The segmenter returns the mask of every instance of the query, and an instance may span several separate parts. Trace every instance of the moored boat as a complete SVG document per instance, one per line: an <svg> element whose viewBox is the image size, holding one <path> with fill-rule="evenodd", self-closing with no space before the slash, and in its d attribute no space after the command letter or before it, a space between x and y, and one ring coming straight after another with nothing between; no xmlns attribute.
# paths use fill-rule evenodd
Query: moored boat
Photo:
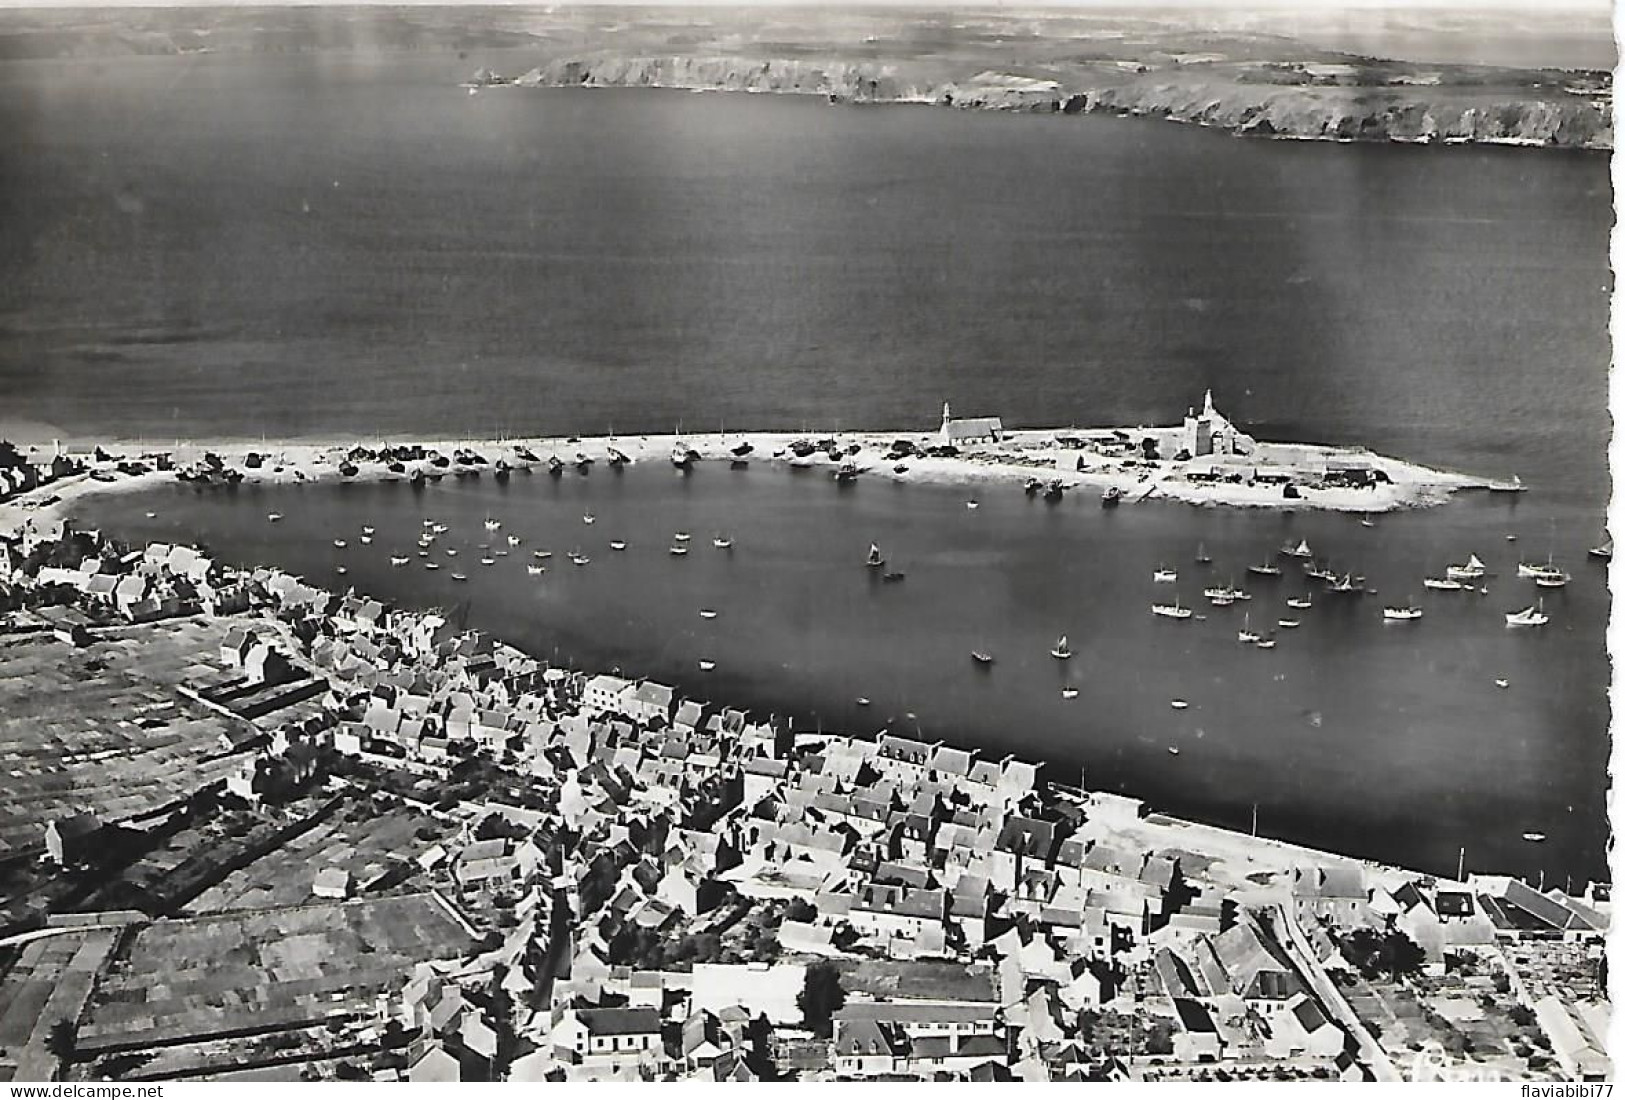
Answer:
<svg viewBox="0 0 1625 1100"><path fill-rule="evenodd" d="M994 661L994 657L989 653L979 650L973 650L970 655L973 661L981 665L991 665Z"/></svg>
<svg viewBox="0 0 1625 1100"><path fill-rule="evenodd" d="M1154 583L1173 583L1177 582L1178 576L1177 571L1160 566L1154 571L1153 578Z"/></svg>
<svg viewBox="0 0 1625 1100"><path fill-rule="evenodd" d="M867 568L879 568L884 566L885 560L880 551L877 544L871 543L866 561Z"/></svg>
<svg viewBox="0 0 1625 1100"><path fill-rule="evenodd" d="M1529 607L1517 612L1505 614L1506 625L1510 627L1537 627L1546 625L1549 621L1549 617L1543 611L1543 601L1538 601L1537 605Z"/></svg>
<svg viewBox="0 0 1625 1100"><path fill-rule="evenodd" d="M1412 602L1402 607L1396 606L1384 607L1382 613L1384 621L1410 621L1419 620L1423 615L1423 610Z"/></svg>
<svg viewBox="0 0 1625 1100"><path fill-rule="evenodd" d="M1258 576L1269 577L1278 577L1283 573L1279 567L1267 562L1247 566L1248 572Z"/></svg>
<svg viewBox="0 0 1625 1100"><path fill-rule="evenodd" d="M1476 554L1470 554L1467 562L1461 565L1448 565L1446 571L1446 578L1453 580L1471 580L1483 577L1487 571L1485 564L1480 560Z"/></svg>
<svg viewBox="0 0 1625 1100"><path fill-rule="evenodd" d="M1191 609L1181 606L1176 598L1174 604L1153 604L1151 608L1153 615L1178 620L1189 620L1193 614Z"/></svg>
<svg viewBox="0 0 1625 1100"><path fill-rule="evenodd" d="M1111 486L1103 492L1101 500L1101 506L1107 508L1119 506L1124 495L1123 490L1116 486Z"/></svg>
<svg viewBox="0 0 1625 1100"><path fill-rule="evenodd" d="M1050 652L1051 656L1059 660L1066 660L1071 658L1072 654L1068 644L1067 636L1063 634L1059 638L1054 648Z"/></svg>
<svg viewBox="0 0 1625 1100"><path fill-rule="evenodd" d="M1611 560L1613 549L1613 545L1611 537L1607 537L1603 543L1588 550L1589 556L1603 560Z"/></svg>
<svg viewBox="0 0 1625 1100"><path fill-rule="evenodd" d="M1491 481L1487 486L1490 492L1497 493L1520 493L1526 491L1526 487L1516 474L1510 480Z"/></svg>
<svg viewBox="0 0 1625 1100"><path fill-rule="evenodd" d="M1458 591L1470 587L1456 580L1445 578L1427 577L1422 581L1425 588L1444 591Z"/></svg>
<svg viewBox="0 0 1625 1100"><path fill-rule="evenodd" d="M1306 540L1300 540L1295 546L1289 542L1283 545L1280 551L1281 555L1302 559L1309 559L1314 556Z"/></svg>

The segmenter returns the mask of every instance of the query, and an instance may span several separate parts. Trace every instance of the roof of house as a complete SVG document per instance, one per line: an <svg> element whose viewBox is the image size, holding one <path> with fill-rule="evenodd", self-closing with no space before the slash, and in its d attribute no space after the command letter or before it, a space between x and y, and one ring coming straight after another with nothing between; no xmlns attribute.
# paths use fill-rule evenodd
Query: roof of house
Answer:
<svg viewBox="0 0 1625 1100"><path fill-rule="evenodd" d="M660 1013L652 1007L625 1008L579 1009L575 1014L591 1036L652 1034L659 1034L661 1027Z"/></svg>

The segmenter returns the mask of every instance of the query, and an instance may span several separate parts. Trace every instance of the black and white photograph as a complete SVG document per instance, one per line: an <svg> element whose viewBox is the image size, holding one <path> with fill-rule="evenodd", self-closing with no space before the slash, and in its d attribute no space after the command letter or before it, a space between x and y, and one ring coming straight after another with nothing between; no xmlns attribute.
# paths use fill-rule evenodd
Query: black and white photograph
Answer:
<svg viewBox="0 0 1625 1100"><path fill-rule="evenodd" d="M1610 0L981 0L691 3L7 3L0 7L0 1092L118 1084L134 1099L263 1083L1118 1083L1501 1083L1498 1094L1606 1100L1610 1086L1610 412L1615 34Z"/></svg>

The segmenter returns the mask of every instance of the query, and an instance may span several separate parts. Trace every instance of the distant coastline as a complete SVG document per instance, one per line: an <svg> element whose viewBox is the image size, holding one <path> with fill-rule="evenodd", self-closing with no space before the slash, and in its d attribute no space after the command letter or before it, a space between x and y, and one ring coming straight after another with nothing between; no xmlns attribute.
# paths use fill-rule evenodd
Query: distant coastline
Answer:
<svg viewBox="0 0 1625 1100"><path fill-rule="evenodd" d="M1202 58L1162 68L1122 60L1035 75L988 69L957 80L922 64L736 56L628 56L610 53L552 60L511 78L482 67L465 84L471 93L493 87L546 88L612 87L818 96L834 103L862 105L912 104L1022 113L1093 114L1158 118L1250 137L1343 142L1506 146L1608 150L1613 146L1607 80L1597 74L1573 72L1555 88L1527 74L1527 85L1484 83L1485 77L1444 66L1425 67L1353 58L1347 63L1225 64Z"/></svg>

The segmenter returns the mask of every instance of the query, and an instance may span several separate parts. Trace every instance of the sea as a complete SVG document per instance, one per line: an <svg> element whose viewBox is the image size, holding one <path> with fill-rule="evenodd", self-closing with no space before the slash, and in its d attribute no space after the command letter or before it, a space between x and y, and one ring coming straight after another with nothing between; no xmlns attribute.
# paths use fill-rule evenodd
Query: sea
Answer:
<svg viewBox="0 0 1625 1100"><path fill-rule="evenodd" d="M200 494L185 486L86 503L82 517L126 538L200 538L229 561L279 564L317 581L447 611L561 664L664 679L694 697L794 719L798 730L893 731L1047 761L1053 778L1139 795L1158 810L1245 829L1310 844L1441 873L1493 870L1551 884L1606 878L1608 726L1605 569L1585 556L1605 524L1610 200L1607 157L1575 152L1247 140L1155 120L833 106L811 98L623 90L467 90L457 85L477 66L522 72L523 56L448 53L382 57L307 54L20 62L0 64L0 126L17 155L0 158L0 424L15 432L165 445L190 439L402 439L769 429L930 431L943 406L1021 426L1172 423L1211 388L1219 408L1259 438L1365 446L1414 461L1527 483L1522 496L1472 495L1363 527L1351 516L1207 509L1156 501L1109 510L1083 492L1051 507L1011 487L970 490L866 480L842 490L825 473L703 464L687 478L666 467L407 485L326 485ZM1339 604L1319 595L1297 629L1275 628L1301 578L1266 581L1245 571L1300 538L1379 592ZM1515 564L1553 557L1575 578L1546 597L1551 626L1513 632L1502 616L1537 599ZM1420 580L1475 552L1491 566L1487 595L1423 591ZM413 543L425 517L447 523L460 554L425 572ZM1207 575L1248 587L1255 599L1227 610L1204 608ZM1206 621L1156 620L1148 609L1175 589ZM872 541L906 579L882 585L861 562ZM1242 618L1279 636L1272 652L1237 643ZM1384 624L1380 606L1416 597L1423 620ZM540 546L554 553L541 577L522 568ZM668 553L677 530L693 534L688 556ZM1152 584L1159 564L1179 570L1176 586ZM480 566L480 541L511 552ZM1062 633L1075 656L1049 656Z"/></svg>

